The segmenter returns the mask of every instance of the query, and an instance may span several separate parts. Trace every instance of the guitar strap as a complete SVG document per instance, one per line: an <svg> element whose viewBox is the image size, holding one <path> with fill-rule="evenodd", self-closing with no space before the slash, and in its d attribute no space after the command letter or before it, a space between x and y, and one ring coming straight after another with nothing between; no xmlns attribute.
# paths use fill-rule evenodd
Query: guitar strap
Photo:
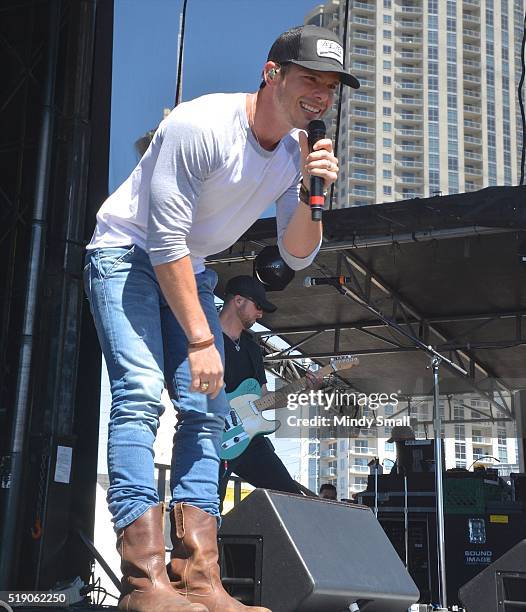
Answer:
<svg viewBox="0 0 526 612"><path fill-rule="evenodd" d="M258 376L259 369L259 365L256 361L252 351L249 346L248 342L253 342L249 336L245 340L243 349L249 356L253 371L253 377L259 381ZM243 335L247 332L242 332L242 337ZM258 350L260 350L258 344L257 346ZM241 357L241 352L239 354Z"/></svg>

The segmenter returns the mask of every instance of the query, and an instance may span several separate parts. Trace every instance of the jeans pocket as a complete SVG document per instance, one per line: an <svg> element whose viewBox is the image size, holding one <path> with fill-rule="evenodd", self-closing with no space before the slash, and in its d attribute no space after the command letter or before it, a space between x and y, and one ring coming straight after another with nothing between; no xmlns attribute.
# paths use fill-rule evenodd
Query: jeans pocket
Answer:
<svg viewBox="0 0 526 612"><path fill-rule="evenodd" d="M92 261L101 279L107 278L121 265L131 259L135 250L135 245L129 246L105 248L99 249L95 251Z"/></svg>

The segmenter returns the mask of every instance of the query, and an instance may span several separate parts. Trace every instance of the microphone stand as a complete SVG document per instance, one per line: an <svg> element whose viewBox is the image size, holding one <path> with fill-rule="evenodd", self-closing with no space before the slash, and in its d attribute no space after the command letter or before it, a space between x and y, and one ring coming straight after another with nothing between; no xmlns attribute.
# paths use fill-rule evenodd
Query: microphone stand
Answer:
<svg viewBox="0 0 526 612"><path fill-rule="evenodd" d="M445 526L443 500L444 499L442 461L442 444L441 421L439 402L439 367L442 360L450 361L435 353L431 360L431 365L433 372L434 408L434 417L433 424L435 432L435 473L436 495L437 519L437 546L438 560L439 600L440 606L447 609L447 591L446 574L445 551Z"/></svg>
<svg viewBox="0 0 526 612"><path fill-rule="evenodd" d="M437 554L438 560L437 569L439 592L439 602L440 608L447 609L447 593L445 551L445 533L444 524L443 487L441 418L439 406L439 368L442 363L466 377L467 371L436 351L431 345L427 345L418 338L407 331L397 323L389 319L365 300L344 285L340 284L336 288L339 292L362 306L377 317L387 325L406 338L428 355L430 359L430 367L433 372L433 393L434 415L433 424L435 432L435 475L436 497L437 531Z"/></svg>
<svg viewBox="0 0 526 612"><path fill-rule="evenodd" d="M378 515L378 474L380 467L379 458L375 457L372 461L372 466L371 466L374 471L374 512L376 519Z"/></svg>
<svg viewBox="0 0 526 612"><path fill-rule="evenodd" d="M407 472L404 466L404 534L405 556L405 566L407 570L409 567L409 536L408 513L408 487Z"/></svg>

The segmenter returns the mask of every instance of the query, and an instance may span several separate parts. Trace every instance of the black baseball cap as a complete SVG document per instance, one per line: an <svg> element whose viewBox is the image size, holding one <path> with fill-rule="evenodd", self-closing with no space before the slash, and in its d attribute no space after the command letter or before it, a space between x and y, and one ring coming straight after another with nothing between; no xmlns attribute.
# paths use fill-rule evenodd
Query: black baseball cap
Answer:
<svg viewBox="0 0 526 612"><path fill-rule="evenodd" d="M342 83L356 89L360 87L358 79L344 69L344 56L343 47L338 35L328 29L313 25L306 25L293 28L285 32L278 37L270 49L267 60L276 62L280 64L291 63L308 69L325 72L335 72L339 74Z"/></svg>
<svg viewBox="0 0 526 612"><path fill-rule="evenodd" d="M265 313L272 313L278 308L266 299L265 289L262 283L258 280L247 275L241 275L231 278L227 283L225 289L225 294L238 295L253 300Z"/></svg>

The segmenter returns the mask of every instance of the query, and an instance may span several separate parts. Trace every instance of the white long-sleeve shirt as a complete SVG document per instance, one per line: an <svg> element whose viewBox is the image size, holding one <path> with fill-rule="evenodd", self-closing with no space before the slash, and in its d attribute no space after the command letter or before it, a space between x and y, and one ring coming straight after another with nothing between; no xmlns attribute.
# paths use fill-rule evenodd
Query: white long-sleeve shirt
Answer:
<svg viewBox="0 0 526 612"><path fill-rule="evenodd" d="M160 124L148 149L126 181L105 201L98 212L96 229L87 249L136 244L148 252L152 265L166 263L190 255L195 274L204 270L204 257L226 250L275 202L280 253L290 267L300 270L311 263L320 246L305 258L293 257L283 246L282 239L288 223L297 206L300 180L300 155L297 131L286 134L274 151L267 151L258 144L249 126L246 110L246 93L207 95L179 105Z"/></svg>

